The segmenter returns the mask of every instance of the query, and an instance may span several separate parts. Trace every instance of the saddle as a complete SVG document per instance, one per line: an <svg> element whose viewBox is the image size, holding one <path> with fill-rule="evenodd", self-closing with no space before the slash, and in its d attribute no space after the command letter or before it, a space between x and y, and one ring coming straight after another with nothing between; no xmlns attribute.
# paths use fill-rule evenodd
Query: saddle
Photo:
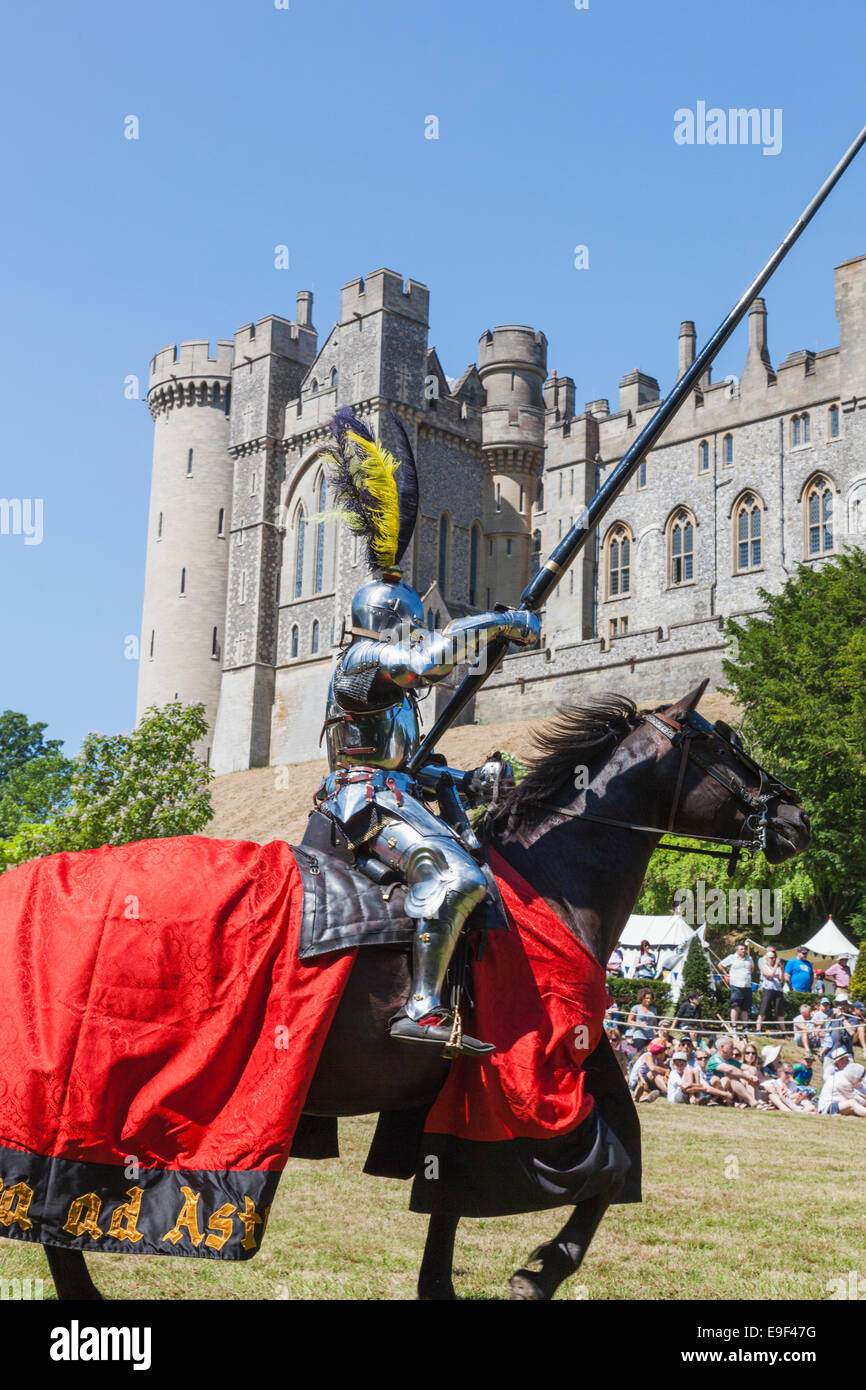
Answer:
<svg viewBox="0 0 866 1390"><path fill-rule="evenodd" d="M291 847L304 887L298 955L302 961L343 949L373 945L410 946L417 928L417 920L405 915L406 886L395 873L374 859L357 857L343 828L334 818L314 809L300 845ZM509 928L493 872L486 863L481 865L488 882L488 894L468 918L463 932L483 934L475 953L478 959L483 948L483 935L488 929Z"/></svg>

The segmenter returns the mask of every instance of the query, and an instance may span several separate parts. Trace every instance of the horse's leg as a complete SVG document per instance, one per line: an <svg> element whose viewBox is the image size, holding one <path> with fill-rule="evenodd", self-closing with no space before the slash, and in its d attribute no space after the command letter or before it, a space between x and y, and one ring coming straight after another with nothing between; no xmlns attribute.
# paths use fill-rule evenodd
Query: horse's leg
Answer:
<svg viewBox="0 0 866 1390"><path fill-rule="evenodd" d="M538 1247L527 1261L528 1265L539 1264L541 1269L534 1271L524 1268L517 1270L510 1280L510 1301L549 1301L561 1283L579 1268L603 1216L615 1194L610 1192L578 1203L569 1219L553 1240Z"/></svg>
<svg viewBox="0 0 866 1390"><path fill-rule="evenodd" d="M45 1245L44 1248L59 1301L91 1301L102 1300L102 1296L92 1281L86 1263L83 1252L76 1249L67 1249Z"/></svg>
<svg viewBox="0 0 866 1390"><path fill-rule="evenodd" d="M425 1301L441 1301L452 1300L456 1297L452 1280L452 1268L455 1237L460 1217L446 1214L435 1214L430 1217L427 1235L418 1282L418 1298Z"/></svg>

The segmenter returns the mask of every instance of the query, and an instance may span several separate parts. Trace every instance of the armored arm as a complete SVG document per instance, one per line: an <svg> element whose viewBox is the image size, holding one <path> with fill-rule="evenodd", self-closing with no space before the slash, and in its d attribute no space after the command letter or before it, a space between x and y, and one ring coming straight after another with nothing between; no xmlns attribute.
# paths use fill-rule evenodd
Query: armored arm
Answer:
<svg viewBox="0 0 866 1390"><path fill-rule="evenodd" d="M534 646L541 630L538 616L523 610L507 610L502 612L490 612L458 619L453 622L441 633L419 628L412 631L408 639L393 643L379 643L382 668L399 687L408 688L435 683L449 673L459 663L476 661L492 636L500 635L522 646Z"/></svg>

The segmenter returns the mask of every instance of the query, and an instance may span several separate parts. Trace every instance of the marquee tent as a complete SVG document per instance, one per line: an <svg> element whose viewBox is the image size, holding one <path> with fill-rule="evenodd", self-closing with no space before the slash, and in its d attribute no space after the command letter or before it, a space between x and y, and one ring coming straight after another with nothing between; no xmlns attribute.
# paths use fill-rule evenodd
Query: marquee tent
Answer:
<svg viewBox="0 0 866 1390"><path fill-rule="evenodd" d="M807 941L802 944L805 949L817 955L837 959L841 957L846 957L850 960L855 959L858 953L858 947L847 940L830 916L824 925Z"/></svg>
<svg viewBox="0 0 866 1390"><path fill-rule="evenodd" d="M666 914L661 916L643 915L631 915L620 938L619 944L622 949L639 947L642 940L647 939L653 948L679 946L690 941L695 932L686 922L683 917L677 914Z"/></svg>

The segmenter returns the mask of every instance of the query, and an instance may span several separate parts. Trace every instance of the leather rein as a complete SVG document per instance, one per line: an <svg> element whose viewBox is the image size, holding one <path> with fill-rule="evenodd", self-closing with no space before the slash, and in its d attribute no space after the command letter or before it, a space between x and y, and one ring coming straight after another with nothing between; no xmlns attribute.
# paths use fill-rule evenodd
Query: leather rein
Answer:
<svg viewBox="0 0 866 1390"><path fill-rule="evenodd" d="M684 838L728 846L723 850L660 843L656 849L682 853L696 853L729 859L728 876L733 875L740 851L765 851L767 842L769 802L782 792L799 805L800 797L779 780L771 778L749 755L726 724L713 725L692 709L681 722L655 712L647 712L639 715L639 722L647 723L682 750L671 808L666 828L614 819L544 803L547 808L568 819L583 820L638 832L667 835L680 833ZM749 810L744 826L752 838L736 838L675 831L675 824L681 801L687 768L690 761L701 768L727 791L732 798ZM743 766L758 774L760 784L754 792L738 777L713 766L695 747L696 739L719 737Z"/></svg>

